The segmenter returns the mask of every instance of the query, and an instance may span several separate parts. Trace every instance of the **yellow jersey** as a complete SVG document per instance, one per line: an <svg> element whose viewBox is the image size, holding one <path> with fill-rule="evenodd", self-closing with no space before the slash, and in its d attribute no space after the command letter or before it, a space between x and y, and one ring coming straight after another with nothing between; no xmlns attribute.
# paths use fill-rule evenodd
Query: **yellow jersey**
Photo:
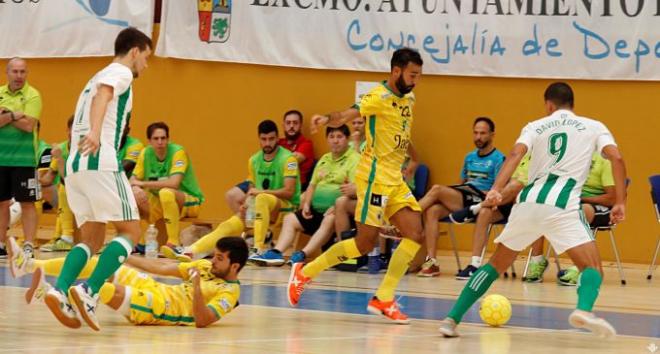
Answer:
<svg viewBox="0 0 660 354"><path fill-rule="evenodd" d="M387 185L397 185L403 183L401 168L406 158L411 138L411 128L413 120L412 112L415 101L415 96L411 93L399 97L388 88L385 81L363 96L358 108L361 114L365 119L366 145L356 171L356 179Z"/></svg>
<svg viewBox="0 0 660 354"><path fill-rule="evenodd" d="M176 286L157 282L143 273L135 272L127 272L120 275L119 283L134 286L137 291L150 292L154 294L151 304L131 304L132 309L150 313L154 319L163 324L194 325L193 300L193 286L189 279L188 269L195 267L200 271L200 284L205 303L220 319L230 312L237 306L240 295L240 283L224 280L211 274L212 264L209 260L199 260L194 262L178 264L178 269L184 281ZM138 279L125 279L129 277L135 277Z"/></svg>

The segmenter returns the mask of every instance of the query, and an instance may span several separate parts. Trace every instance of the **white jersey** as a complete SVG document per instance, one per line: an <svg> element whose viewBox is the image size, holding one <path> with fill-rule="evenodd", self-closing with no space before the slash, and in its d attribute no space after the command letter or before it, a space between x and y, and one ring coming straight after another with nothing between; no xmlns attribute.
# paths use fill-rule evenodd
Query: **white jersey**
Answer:
<svg viewBox="0 0 660 354"><path fill-rule="evenodd" d="M131 85L133 78L132 71L127 67L118 63L111 63L99 72L89 81L80 95L77 103L71 135L71 150L66 163L66 175L85 170L111 171L116 172L121 170L120 163L117 156L121 139L124 129L128 122L132 108L132 90ZM113 87L113 98L108 104L102 124L99 149L96 155L82 156L78 150L78 145L81 138L87 135L91 128L90 117L90 111L92 100L96 94L101 83Z"/></svg>
<svg viewBox="0 0 660 354"><path fill-rule="evenodd" d="M592 156L595 151L601 152L606 145L616 145L613 137L605 125L598 121L576 115L568 110L557 110L551 115L528 124L523 130L517 142L527 146L531 155L527 185L518 196L518 203L526 202L552 205L561 209L574 210L579 209L580 201L580 194L589 172Z"/></svg>

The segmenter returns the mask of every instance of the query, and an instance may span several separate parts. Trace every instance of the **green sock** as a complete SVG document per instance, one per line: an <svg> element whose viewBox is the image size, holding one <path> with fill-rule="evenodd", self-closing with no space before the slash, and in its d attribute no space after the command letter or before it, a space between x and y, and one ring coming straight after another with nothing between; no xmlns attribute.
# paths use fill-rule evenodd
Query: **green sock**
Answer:
<svg viewBox="0 0 660 354"><path fill-rule="evenodd" d="M593 268L585 268L578 280L577 286L578 300L577 309L589 312L591 312L599 293L599 289L602 282L602 278L599 272Z"/></svg>
<svg viewBox="0 0 660 354"><path fill-rule="evenodd" d="M122 236L118 236L111 241L100 256L96 267L87 282L93 294L97 293L108 278L116 272L125 261L132 251L132 242L128 239Z"/></svg>
<svg viewBox="0 0 660 354"><path fill-rule="evenodd" d="M81 272L90 258L91 253L87 245L80 243L73 247L66 257L59 276L56 283L55 288L63 293L67 294L68 290Z"/></svg>
<svg viewBox="0 0 660 354"><path fill-rule="evenodd" d="M499 275L495 268L489 263L488 263L477 270L470 278L470 279L462 291L457 301L447 316L453 319L458 325L464 315L475 302L488 290L490 286L499 276Z"/></svg>

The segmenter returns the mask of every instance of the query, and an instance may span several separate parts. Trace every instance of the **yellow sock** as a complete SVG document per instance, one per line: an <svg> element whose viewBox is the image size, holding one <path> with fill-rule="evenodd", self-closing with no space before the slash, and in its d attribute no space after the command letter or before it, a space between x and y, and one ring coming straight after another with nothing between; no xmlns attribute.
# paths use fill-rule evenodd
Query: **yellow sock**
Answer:
<svg viewBox="0 0 660 354"><path fill-rule="evenodd" d="M57 219L60 224L61 230L60 236L61 235L69 236L73 237L74 233L74 216L69 206L64 185L59 184L58 189L58 215Z"/></svg>
<svg viewBox="0 0 660 354"><path fill-rule="evenodd" d="M107 304L111 301L114 296L116 289L116 288L115 284L109 282L105 282L101 287L99 290L99 298L102 303Z"/></svg>
<svg viewBox="0 0 660 354"><path fill-rule="evenodd" d="M40 200L39 200L34 203L36 210L38 219L40 219L43 214L43 208L44 200L42 199Z"/></svg>
<svg viewBox="0 0 660 354"><path fill-rule="evenodd" d="M34 260L34 268L42 268L45 274L51 276L59 276L62 270L65 260L64 256L60 258L56 258L45 260ZM84 279L89 277L92 273L98 261L98 257L94 257L89 259L85 266L78 277L78 279Z"/></svg>
<svg viewBox="0 0 660 354"><path fill-rule="evenodd" d="M166 227L168 239L167 242L174 245L180 245L179 235L180 215L178 204L177 205L175 190L164 188L159 191L159 198L163 212L163 216Z"/></svg>
<svg viewBox="0 0 660 354"><path fill-rule="evenodd" d="M304 266L302 272L306 277L313 278L323 271L341 262L346 259L358 258L361 254L357 247L355 240L352 238L336 243L325 252L319 256L313 261Z"/></svg>
<svg viewBox="0 0 660 354"><path fill-rule="evenodd" d="M61 236L62 232L61 221L59 216L60 212L59 206L58 208L58 214L56 218L56 220L54 232L53 236L51 239L51 240L55 240Z"/></svg>
<svg viewBox="0 0 660 354"><path fill-rule="evenodd" d="M190 250L195 254L199 254L212 252L215 248L215 245L219 239L229 236L239 236L244 229L243 221L237 216L235 215L222 223L213 231L200 239L190 246Z"/></svg>
<svg viewBox="0 0 660 354"><path fill-rule="evenodd" d="M394 299L394 292L400 280L405 274L412 259L414 258L421 246L416 242L406 238L404 238L396 249L392 255L386 274L378 289L375 294L378 299L382 301L390 301Z"/></svg>
<svg viewBox="0 0 660 354"><path fill-rule="evenodd" d="M275 210L279 202L278 198L270 194L263 193L257 195L255 199L255 210L254 233L254 247L260 251L264 249L265 238L270 224L270 213Z"/></svg>

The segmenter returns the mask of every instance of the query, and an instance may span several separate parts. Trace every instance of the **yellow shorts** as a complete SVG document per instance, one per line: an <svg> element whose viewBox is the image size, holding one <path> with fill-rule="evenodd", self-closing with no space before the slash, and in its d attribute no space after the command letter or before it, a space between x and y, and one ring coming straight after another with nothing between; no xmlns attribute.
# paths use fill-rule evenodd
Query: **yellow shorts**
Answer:
<svg viewBox="0 0 660 354"><path fill-rule="evenodd" d="M139 288L131 287L130 311L129 320L132 323L138 325L164 325L171 324L162 321L157 314L159 314L163 312L165 300L157 287L145 287Z"/></svg>
<svg viewBox="0 0 660 354"><path fill-rule="evenodd" d="M200 199L191 195L185 193L185 198L183 207L180 212L180 218L189 217L196 217L199 215L201 203ZM150 219L150 223L154 223L158 220L163 219L163 211L162 206L160 202L160 198L156 195L152 193L148 193L149 211Z"/></svg>
<svg viewBox="0 0 660 354"><path fill-rule="evenodd" d="M355 181L357 193L357 204L355 212L355 220L362 224L379 227L383 225L385 221L389 221L390 217L400 210L407 207L415 211L422 211L412 192L404 181L397 185L387 185L356 179Z"/></svg>

